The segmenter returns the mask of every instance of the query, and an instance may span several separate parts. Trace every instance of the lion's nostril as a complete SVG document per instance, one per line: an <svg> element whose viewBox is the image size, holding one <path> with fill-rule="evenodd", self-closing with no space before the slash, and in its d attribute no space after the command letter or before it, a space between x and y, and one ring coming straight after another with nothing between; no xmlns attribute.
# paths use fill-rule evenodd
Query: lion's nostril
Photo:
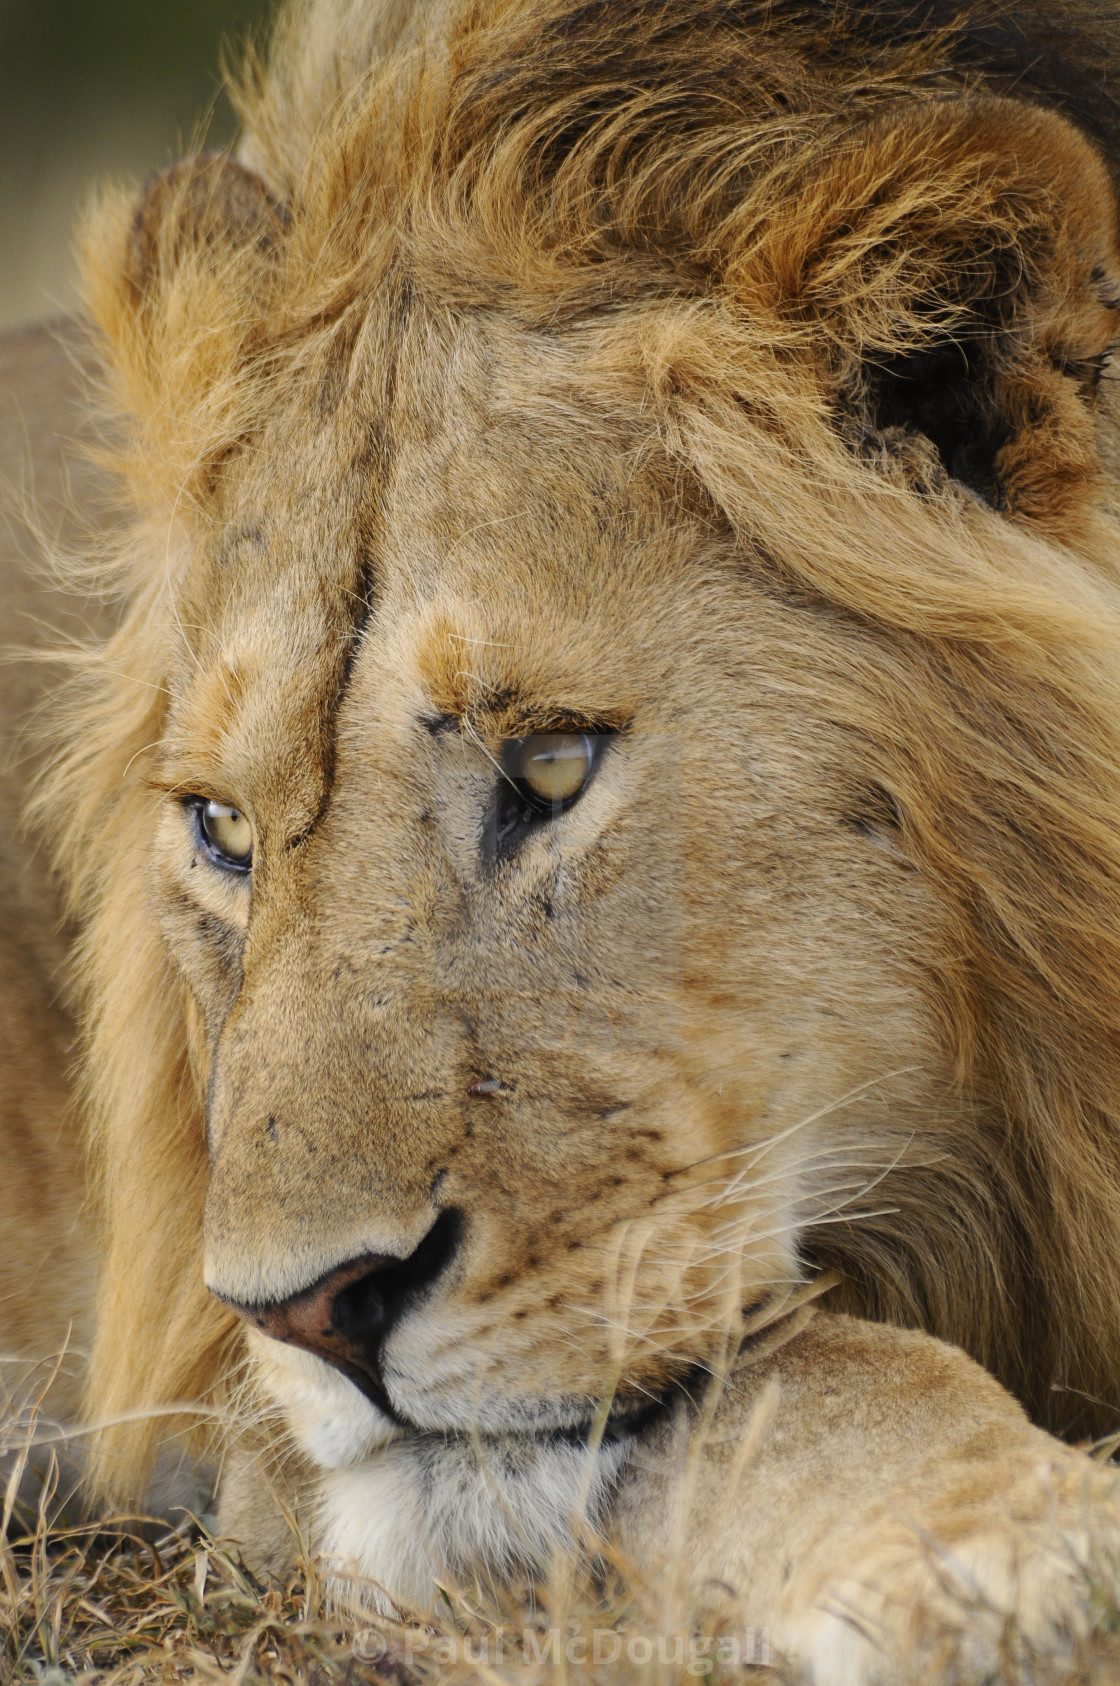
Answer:
<svg viewBox="0 0 1120 1686"><path fill-rule="evenodd" d="M385 1329L390 1321L390 1308L381 1278L392 1268L376 1267L356 1281L341 1289L333 1299L330 1309L330 1329L344 1339L355 1341L367 1340L373 1332Z"/></svg>
<svg viewBox="0 0 1120 1686"><path fill-rule="evenodd" d="M393 1325L445 1271L458 1249L463 1229L462 1214L452 1207L442 1212L414 1252L404 1258L367 1254L340 1265L303 1291L280 1303L250 1306L227 1301L239 1315L272 1338L304 1348L333 1363L359 1385L376 1403L393 1415L380 1379L380 1348Z"/></svg>

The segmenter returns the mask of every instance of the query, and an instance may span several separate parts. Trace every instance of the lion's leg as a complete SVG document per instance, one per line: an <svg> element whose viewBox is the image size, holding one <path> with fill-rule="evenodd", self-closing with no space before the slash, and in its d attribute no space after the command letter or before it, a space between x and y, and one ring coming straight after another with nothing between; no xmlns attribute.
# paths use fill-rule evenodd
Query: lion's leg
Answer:
<svg viewBox="0 0 1120 1686"><path fill-rule="evenodd" d="M998 1660L1008 1645L1050 1654L1084 1630L1094 1585L1113 1577L1120 1552L1120 1475L1033 1427L1015 1401L963 1353L925 1336L821 1313L786 1345L735 1370L714 1410L679 1414L632 1463L616 1509L619 1544L640 1570L677 1580L678 1610L730 1597L736 1623L798 1663L815 1686L900 1679L916 1668L982 1667Z"/></svg>

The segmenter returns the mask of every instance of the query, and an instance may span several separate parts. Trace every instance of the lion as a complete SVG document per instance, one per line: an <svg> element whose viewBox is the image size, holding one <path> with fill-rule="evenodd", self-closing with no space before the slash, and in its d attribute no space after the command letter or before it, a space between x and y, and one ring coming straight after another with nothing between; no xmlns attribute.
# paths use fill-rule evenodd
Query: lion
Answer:
<svg viewBox="0 0 1120 1686"><path fill-rule="evenodd" d="M92 1213L50 1166L12 1212L8 1254L55 1247L62 1209L91 1226L98 1271L84 1402L94 1492L135 1502L170 1423L229 1418L219 1517L252 1563L281 1571L294 1555L293 1519L358 1602L423 1615L446 1585L547 1576L557 1560L619 1562L676 1588L695 1618L717 1596L815 1683L908 1679L931 1658L989 1670L1012 1644L1055 1655L1076 1640L1120 1555L1119 1478L1073 1443L1114 1430L1120 1398L1120 419L1110 369L1119 311L1117 25L1090 0L974 9L740 0L304 0L237 86L245 131L236 156L200 153L98 203L82 244L104 417L99 448L126 510L87 568L117 618L69 658L31 819L54 858L75 932L67 972L83 1033L77 1097ZM40 1143L78 1115L48 1101L30 1129ZM9 1338L21 1352L49 1344L29 1310Z"/></svg>

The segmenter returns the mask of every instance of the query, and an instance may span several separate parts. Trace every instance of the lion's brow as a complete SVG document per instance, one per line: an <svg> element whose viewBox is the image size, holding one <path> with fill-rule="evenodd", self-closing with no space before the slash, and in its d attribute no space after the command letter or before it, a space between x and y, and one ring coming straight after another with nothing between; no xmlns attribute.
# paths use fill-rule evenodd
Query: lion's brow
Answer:
<svg viewBox="0 0 1120 1686"><path fill-rule="evenodd" d="M513 687L471 698L461 707L453 706L423 715L420 722L433 737L457 730L465 730L485 738L514 739L547 732L574 731L597 733L624 731L628 723L629 712L623 708L589 709L577 704L531 698Z"/></svg>

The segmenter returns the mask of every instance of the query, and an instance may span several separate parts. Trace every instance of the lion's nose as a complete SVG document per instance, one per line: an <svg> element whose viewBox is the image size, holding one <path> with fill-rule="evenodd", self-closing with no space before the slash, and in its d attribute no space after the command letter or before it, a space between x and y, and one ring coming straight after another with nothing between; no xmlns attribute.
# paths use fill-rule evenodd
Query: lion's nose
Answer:
<svg viewBox="0 0 1120 1686"><path fill-rule="evenodd" d="M442 1212L415 1250L405 1258L366 1253L337 1267L305 1289L281 1302L250 1305L226 1300L232 1310L268 1336L315 1353L346 1373L388 1415L396 1415L386 1396L380 1373L380 1350L389 1331L446 1269L457 1252L463 1228L461 1213L452 1207Z"/></svg>

